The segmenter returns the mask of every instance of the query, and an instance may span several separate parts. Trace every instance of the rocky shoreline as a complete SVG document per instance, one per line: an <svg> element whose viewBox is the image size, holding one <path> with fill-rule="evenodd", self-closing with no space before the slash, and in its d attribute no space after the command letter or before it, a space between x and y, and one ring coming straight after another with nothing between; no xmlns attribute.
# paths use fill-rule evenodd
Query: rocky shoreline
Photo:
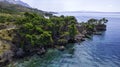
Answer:
<svg viewBox="0 0 120 67"><path fill-rule="evenodd" d="M31 56L35 54L37 54L41 56L42 55L46 53L47 51L47 49L52 48L57 48L59 50L63 51L65 49L65 45L68 43L73 43L85 41L85 38L90 38L91 35L101 35L102 30L103 31L106 31L106 27L105 23L109 21L107 20L104 18L99 20L95 19L91 19L87 21L89 22L79 23L77 23L76 26L78 30L78 34L72 39L70 38L66 38L66 41L61 41L57 43L52 46L51 45L46 47L47 46L42 47L38 47L40 46L34 48L30 46L26 46L28 47L26 49L18 48L11 43L15 43L14 42L10 42L12 46L13 49L8 49L10 50L6 51L1 55L0 56L0 67L4 66L9 63L19 58L24 58L26 56ZM59 45L56 45L57 44Z"/></svg>

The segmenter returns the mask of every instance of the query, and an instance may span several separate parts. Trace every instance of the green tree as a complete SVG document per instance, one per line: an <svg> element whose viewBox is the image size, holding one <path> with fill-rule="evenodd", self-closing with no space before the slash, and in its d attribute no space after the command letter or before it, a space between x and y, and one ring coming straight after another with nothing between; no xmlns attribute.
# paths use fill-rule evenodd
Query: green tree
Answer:
<svg viewBox="0 0 120 67"><path fill-rule="evenodd" d="M75 24L71 24L69 27L69 31L70 39L74 39L75 37L78 32L78 31Z"/></svg>
<svg viewBox="0 0 120 67"><path fill-rule="evenodd" d="M51 45L53 42L51 34L49 32L45 31L45 33L44 31L42 35L41 33L39 40L42 45Z"/></svg>

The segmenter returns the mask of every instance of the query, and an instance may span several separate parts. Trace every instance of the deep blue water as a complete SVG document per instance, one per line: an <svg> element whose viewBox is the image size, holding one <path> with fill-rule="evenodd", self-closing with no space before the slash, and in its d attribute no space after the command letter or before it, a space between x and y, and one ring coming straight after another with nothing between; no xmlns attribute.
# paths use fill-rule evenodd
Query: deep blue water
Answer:
<svg viewBox="0 0 120 67"><path fill-rule="evenodd" d="M101 18L105 17L110 21L107 24L107 31L105 32L101 35L94 35L92 39L85 39L87 40L81 43L69 44L68 45L65 51L62 52L55 49L50 49L41 59L40 57L36 55L30 58L23 60L21 60L15 63L14 65L17 67L120 67L120 14L110 14L92 13L62 13L60 14L68 15L72 15L76 17L79 22L81 21L85 21L91 18Z"/></svg>

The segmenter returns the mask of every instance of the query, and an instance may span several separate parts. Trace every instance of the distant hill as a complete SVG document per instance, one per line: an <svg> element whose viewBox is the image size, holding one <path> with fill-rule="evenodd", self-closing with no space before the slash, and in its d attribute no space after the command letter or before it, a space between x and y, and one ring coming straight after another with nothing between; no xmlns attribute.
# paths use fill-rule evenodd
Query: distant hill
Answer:
<svg viewBox="0 0 120 67"><path fill-rule="evenodd" d="M31 7L26 3L25 3L20 0L0 0L0 2L7 2L11 4L16 4L27 7Z"/></svg>
<svg viewBox="0 0 120 67"><path fill-rule="evenodd" d="M51 13L44 11L33 8L22 6L17 4L13 4L6 2L0 1L0 11L1 13L5 13L16 14L24 12L32 12L44 15L47 15L45 14L49 15Z"/></svg>

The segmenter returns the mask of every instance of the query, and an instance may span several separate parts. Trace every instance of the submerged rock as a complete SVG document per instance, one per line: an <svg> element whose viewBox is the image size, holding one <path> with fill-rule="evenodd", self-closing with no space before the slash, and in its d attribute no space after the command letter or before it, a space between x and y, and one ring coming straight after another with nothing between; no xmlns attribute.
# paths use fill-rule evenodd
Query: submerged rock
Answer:
<svg viewBox="0 0 120 67"><path fill-rule="evenodd" d="M58 49L62 51L66 50L65 49L65 47L64 46L60 46Z"/></svg>
<svg viewBox="0 0 120 67"><path fill-rule="evenodd" d="M102 32L94 32L94 35L102 35Z"/></svg>
<svg viewBox="0 0 120 67"><path fill-rule="evenodd" d="M45 48L42 47L42 48L37 49L37 54L40 55L46 54L44 53L46 52Z"/></svg>

